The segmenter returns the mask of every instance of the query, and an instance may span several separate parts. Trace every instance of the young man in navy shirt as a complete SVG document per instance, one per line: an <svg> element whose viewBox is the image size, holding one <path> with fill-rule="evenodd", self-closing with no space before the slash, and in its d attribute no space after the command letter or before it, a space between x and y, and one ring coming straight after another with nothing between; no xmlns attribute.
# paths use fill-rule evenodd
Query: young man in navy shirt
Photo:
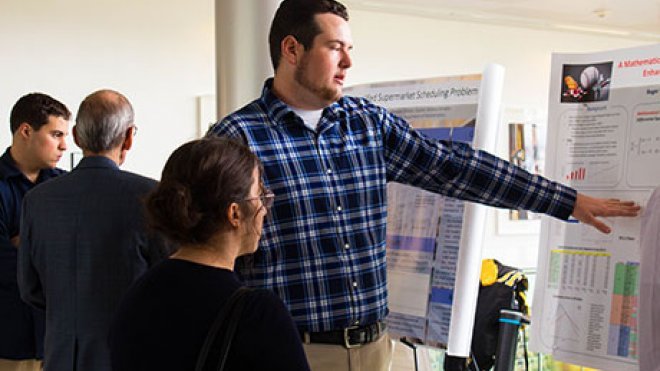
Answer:
<svg viewBox="0 0 660 371"><path fill-rule="evenodd" d="M65 172L55 167L67 147L65 138L68 134L69 121L71 113L64 104L45 94L39 93L31 93L20 98L12 109L10 117L10 126L12 134L12 144L0 158L0 330L0 371L21 370L39 370L41 366L40 360L43 356L44 324L44 313L34 309L20 299L17 283L17 250L20 238L20 225L21 207L24 195L35 186Z"/></svg>

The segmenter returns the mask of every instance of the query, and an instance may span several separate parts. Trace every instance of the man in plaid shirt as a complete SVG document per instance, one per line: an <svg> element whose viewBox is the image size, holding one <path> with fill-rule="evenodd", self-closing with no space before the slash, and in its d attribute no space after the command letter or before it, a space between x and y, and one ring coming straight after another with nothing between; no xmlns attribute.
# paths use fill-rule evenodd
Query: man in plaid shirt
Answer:
<svg viewBox="0 0 660 371"><path fill-rule="evenodd" d="M566 220L570 215L605 232L610 229L595 216L636 215L639 208L632 203L592 198L560 184L526 172L488 153L474 150L466 144L432 140L420 135L402 119L364 99L342 96L342 88L351 60L352 41L345 6L333 0L283 0L275 15L269 35L270 53L276 76L266 81L261 97L215 124L207 134L235 138L247 144L264 164L264 183L277 195L269 219L264 226L260 249L253 255L238 260L236 270L248 285L272 289L287 305L299 329L311 368L317 370L388 370L391 356L391 345L382 322L387 314L386 261L386 182L393 181L411 185L444 195L494 206L529 210Z"/></svg>

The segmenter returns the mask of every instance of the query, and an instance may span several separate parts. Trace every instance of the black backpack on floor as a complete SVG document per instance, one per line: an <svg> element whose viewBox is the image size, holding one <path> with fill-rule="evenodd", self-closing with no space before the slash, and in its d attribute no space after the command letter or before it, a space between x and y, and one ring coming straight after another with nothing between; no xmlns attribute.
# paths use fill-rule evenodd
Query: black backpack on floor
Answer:
<svg viewBox="0 0 660 371"><path fill-rule="evenodd" d="M528 288L528 282L526 276L519 269L503 265L499 261L492 259L487 259L482 261L482 269L472 341L472 356L469 361L469 369L475 371L488 370L494 365L498 339L500 310L505 309L516 310L528 315L529 311L525 294Z"/></svg>

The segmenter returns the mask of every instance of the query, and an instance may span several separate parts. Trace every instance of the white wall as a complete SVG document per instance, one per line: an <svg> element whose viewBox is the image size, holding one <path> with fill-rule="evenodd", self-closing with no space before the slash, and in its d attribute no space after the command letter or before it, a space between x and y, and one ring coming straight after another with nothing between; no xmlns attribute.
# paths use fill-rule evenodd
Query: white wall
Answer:
<svg viewBox="0 0 660 371"><path fill-rule="evenodd" d="M165 1L145 0L133 1L123 0L1 0L0 5L0 116L2 120L0 140L3 149L12 142L8 120L11 107L20 96L33 91L45 92L64 102L75 115L80 102L86 95L99 88L112 88L126 95L134 106L139 133L123 168L157 178L168 155L180 144L197 136L197 119L196 96L213 93L215 88L214 65L214 15L213 0L169 0ZM67 155L59 165L68 169L69 159ZM70 149L78 150L71 141Z"/></svg>
<svg viewBox="0 0 660 371"><path fill-rule="evenodd" d="M602 37L573 33L533 30L498 26L451 22L427 18L352 10L350 23L355 45L353 54L354 64L348 75L348 85L354 84L481 72L486 63L499 63L506 68L505 86L503 96L503 108L507 111L524 110L535 113L541 121L546 119L550 73L551 52L584 52L605 50L642 45L648 42L609 37ZM497 233L495 210L490 210L487 223L484 256L496 258L507 264L525 268L535 267L538 247L538 234L533 234L503 236ZM498 155L505 157L507 152L506 118L499 131Z"/></svg>

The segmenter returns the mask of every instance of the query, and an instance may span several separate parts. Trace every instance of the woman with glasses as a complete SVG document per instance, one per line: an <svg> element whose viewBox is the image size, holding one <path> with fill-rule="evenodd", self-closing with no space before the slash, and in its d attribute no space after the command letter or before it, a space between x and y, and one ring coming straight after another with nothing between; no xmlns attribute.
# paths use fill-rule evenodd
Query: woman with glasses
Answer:
<svg viewBox="0 0 660 371"><path fill-rule="evenodd" d="M256 252L261 234L263 221L275 196L261 184L261 167L259 161L245 145L225 139L202 139L187 143L175 150L166 163L160 183L146 201L149 223L179 245L180 249L169 259L154 267L135 283L125 297L117 313L110 338L112 362L114 370L194 370L202 347L214 322L232 294L242 286L233 270L236 257ZM228 355L224 370L309 370L299 337L288 311L277 296L266 290L250 291L247 296Z"/></svg>

